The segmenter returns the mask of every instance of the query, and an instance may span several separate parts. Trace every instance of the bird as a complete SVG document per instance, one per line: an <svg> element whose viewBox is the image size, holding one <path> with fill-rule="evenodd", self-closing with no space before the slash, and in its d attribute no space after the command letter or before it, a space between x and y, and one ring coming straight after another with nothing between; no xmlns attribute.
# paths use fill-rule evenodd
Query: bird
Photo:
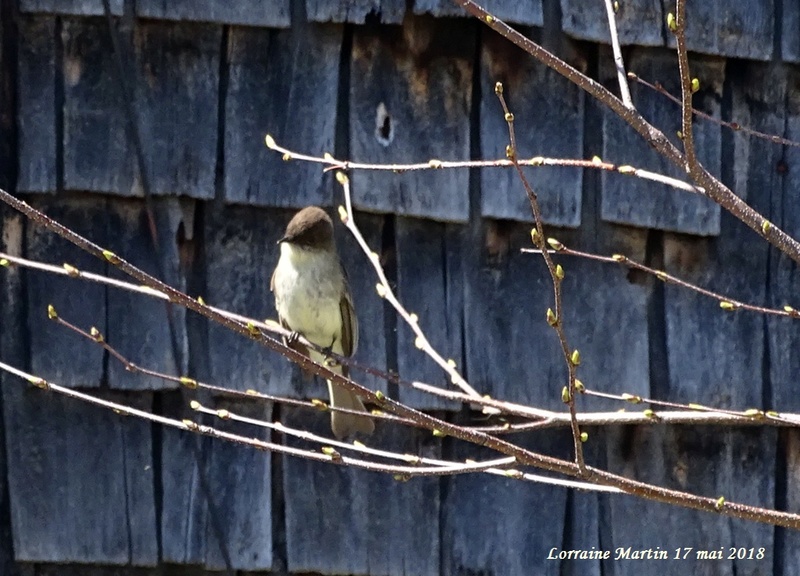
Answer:
<svg viewBox="0 0 800 576"><path fill-rule="evenodd" d="M279 239L280 257L271 278L270 286L275 298L275 304L281 326L297 335L302 335L307 341L345 357L355 354L358 342L358 324L346 274L338 255L333 234L333 223L329 215L319 206L309 206L296 213L287 225L284 235ZM374 431L374 422L369 416L361 399L355 393L327 380L331 406L364 412L364 416L336 411L331 411L331 426L334 436L340 439L358 434L369 435ZM326 356L299 343L296 337L283 339L286 344L343 376L348 377L348 368L338 363L334 365L326 364Z"/></svg>

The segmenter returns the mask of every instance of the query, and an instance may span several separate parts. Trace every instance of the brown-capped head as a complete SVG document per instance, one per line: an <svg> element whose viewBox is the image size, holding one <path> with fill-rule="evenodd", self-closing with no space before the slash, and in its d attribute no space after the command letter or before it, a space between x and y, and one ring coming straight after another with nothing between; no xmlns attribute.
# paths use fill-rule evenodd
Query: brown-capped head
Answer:
<svg viewBox="0 0 800 576"><path fill-rule="evenodd" d="M289 222L284 235L277 243L287 243L301 247L312 249L330 249L334 248L333 227L332 220L322 208L315 206L310 206L299 211Z"/></svg>

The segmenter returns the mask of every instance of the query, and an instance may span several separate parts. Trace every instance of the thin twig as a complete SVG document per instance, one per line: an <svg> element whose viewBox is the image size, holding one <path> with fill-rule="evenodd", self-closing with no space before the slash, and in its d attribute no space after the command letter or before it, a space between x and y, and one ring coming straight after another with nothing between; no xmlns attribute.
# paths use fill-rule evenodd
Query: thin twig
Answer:
<svg viewBox="0 0 800 576"><path fill-rule="evenodd" d="M647 273L666 283L674 284L686 289L706 296L718 301L722 310L727 311L747 310L763 314L793 318L800 318L800 312L790 305L786 305L781 309L773 308L747 303L723 294L704 288L661 270L649 267L622 254L615 254L608 256L572 249L562 244L557 252L566 256L573 256L595 261L620 265ZM522 248L521 252L526 253L539 254L542 250Z"/></svg>
<svg viewBox="0 0 800 576"><path fill-rule="evenodd" d="M462 473L482 472L527 481L583 490L616 493L621 493L620 489L581 482L525 473L510 467L517 463L514 457L506 457L484 462L467 461L463 464L455 462L418 456L413 454L405 454L369 447L357 441L351 444L317 435L310 432L289 427L279 422L269 422L239 415L226 409L214 409L205 407L196 402L191 407L196 411L225 419L274 430L284 434L311 442L358 453L390 460L398 460L417 465L422 464L453 469L463 465Z"/></svg>
<svg viewBox="0 0 800 576"><path fill-rule="evenodd" d="M580 424L595 425L666 422L670 423L759 424L759 419L768 418L770 424L778 426L796 426L800 421L800 415L784 414L750 410L744 412L721 409L694 404L686 405L625 394L604 393L583 389L581 393L636 404L646 403L684 410L689 412L628 413L582 413L578 415ZM201 389L229 397L250 400L254 399L322 411L332 410L347 413L360 414L353 410L331 406L327 403L318 399L307 401L261 393L254 390L240 391L220 386L208 384L185 376L174 376L140 366L132 362L110 345L96 327L87 332L60 317L51 305L48 310L48 316L51 320L100 346L132 373L139 373L177 383L189 389ZM541 419L541 411L536 411L536 421L514 425L487 427L470 427L476 430L499 433L549 428L570 424L569 414L552 413L546 418ZM372 417L405 425L417 426L413 421L375 410L371 412ZM697 412L710 413L708 418L697 418ZM495 408L503 412L510 412L507 408Z"/></svg>
<svg viewBox="0 0 800 576"><path fill-rule="evenodd" d="M419 325L419 319L416 314L409 313L396 297L381 265L379 255L371 250L362 235L356 224L352 207L349 183L349 178L342 172L337 172L337 180L343 189L345 200L345 207L340 206L339 214L342 221L354 237L376 272L379 282L376 288L378 295L388 301L400 316L412 330L415 336L415 346L431 358L449 375L451 382L471 397L480 398L482 397L459 373L453 360L445 360L432 346Z"/></svg>
<svg viewBox="0 0 800 576"><path fill-rule="evenodd" d="M546 320L556 333L568 371L567 385L562 393L562 399L567 405L569 410L575 460L580 472L585 468L582 446L583 441L576 415L576 369L579 363L578 350L572 351L568 344L563 324L564 315L562 295L563 267L555 264L548 250L542 250L541 254L550 275L553 288L554 310L547 309ZM514 166L528 198L536 226L531 233L533 244L540 248L545 247L545 238L542 215L536 194L516 160L517 148L514 125L514 115L510 110L504 97L502 83L496 82L495 93L502 107L508 128L509 142L506 153Z"/></svg>
<svg viewBox="0 0 800 576"><path fill-rule="evenodd" d="M780 145L795 147L800 147L800 142L795 141L778 135L761 132L736 122L729 122L713 116L699 109L692 108L692 113L696 116L734 131L739 132ZM628 72L628 78L650 89L659 93L680 106L682 103L680 98L673 95L658 82L651 83L643 79L633 72Z"/></svg>
<svg viewBox="0 0 800 576"><path fill-rule="evenodd" d="M321 451L305 450L250 437L242 436L197 423L188 419L180 421L141 410L125 405L102 399L74 389L64 387L15 368L0 361L0 370L4 370L21 378L40 389L50 391L113 411L120 415L137 417L166 426L204 435L264 450L317 461L349 466L382 473L410 476L432 476L451 475L484 470L495 466L494 462L474 464L453 464L449 466L402 466L372 462L341 455L337 451L325 450Z"/></svg>
<svg viewBox="0 0 800 576"><path fill-rule="evenodd" d="M272 136L266 135L266 141L269 149L282 154L285 161L298 160L325 165L324 171L335 170L355 170L388 171L399 173L411 171L494 167L501 168L513 167L513 162L508 159L456 161L443 161L432 159L425 162L402 164L388 164L366 163L337 159L327 153L322 156L316 156L291 150L277 143ZM618 165L602 160L596 156L589 160L536 156L526 159L519 158L517 162L520 166L531 167L565 167L602 170L653 181L684 191L705 195L705 191L701 188L678 179L646 170L638 169L629 165Z"/></svg>
<svg viewBox="0 0 800 576"><path fill-rule="evenodd" d="M190 377L173 375L141 366L131 361L109 343L98 329L93 327L88 332L75 325L59 316L52 304L48 309L48 317L53 321L103 348L114 359L122 364L125 370L133 374L142 374L178 384L190 390L200 389L229 397L247 399L251 400L255 399L299 407L312 409L319 412L333 411L358 415L363 415L363 411L333 406L319 399L308 401L261 393L254 390L240 391L220 386L208 384ZM406 425L415 425L412 421L374 410L371 414L372 418L387 420Z"/></svg>
<svg viewBox="0 0 800 576"><path fill-rule="evenodd" d="M632 101L625 70L624 62L620 48L619 37L616 24L616 13L614 4L614 0L605 0L606 11L608 22L614 62L617 73L617 77L622 101L627 108L633 109L635 108Z"/></svg>

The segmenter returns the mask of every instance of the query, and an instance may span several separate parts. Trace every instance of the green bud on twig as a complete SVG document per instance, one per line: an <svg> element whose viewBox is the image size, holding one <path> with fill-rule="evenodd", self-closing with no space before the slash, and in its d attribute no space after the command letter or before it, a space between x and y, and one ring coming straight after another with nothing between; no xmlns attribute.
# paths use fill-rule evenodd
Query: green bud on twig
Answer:
<svg viewBox="0 0 800 576"><path fill-rule="evenodd" d="M676 18L674 14L670 12L667 16L667 25L669 30L673 32L677 32L677 23Z"/></svg>
<svg viewBox="0 0 800 576"><path fill-rule="evenodd" d="M190 389L195 389L199 386L196 380L185 376L181 376L179 380L182 385Z"/></svg>
<svg viewBox="0 0 800 576"><path fill-rule="evenodd" d="M112 252L108 250L103 250L102 253L105 259L110 263L114 265L118 265L120 263L120 259Z"/></svg>

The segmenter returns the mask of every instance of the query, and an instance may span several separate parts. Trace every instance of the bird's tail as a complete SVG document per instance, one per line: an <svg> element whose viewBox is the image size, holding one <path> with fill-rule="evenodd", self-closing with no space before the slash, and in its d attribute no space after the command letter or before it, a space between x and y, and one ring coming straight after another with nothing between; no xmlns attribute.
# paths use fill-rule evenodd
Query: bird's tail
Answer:
<svg viewBox="0 0 800 576"><path fill-rule="evenodd" d="M327 380L331 406L335 407L364 412L364 416L335 411L331 411L331 425L334 435L340 439L359 433L366 435L372 434L374 430L374 421L367 416L367 412L361 399L353 393ZM342 371L346 376L346 371Z"/></svg>

